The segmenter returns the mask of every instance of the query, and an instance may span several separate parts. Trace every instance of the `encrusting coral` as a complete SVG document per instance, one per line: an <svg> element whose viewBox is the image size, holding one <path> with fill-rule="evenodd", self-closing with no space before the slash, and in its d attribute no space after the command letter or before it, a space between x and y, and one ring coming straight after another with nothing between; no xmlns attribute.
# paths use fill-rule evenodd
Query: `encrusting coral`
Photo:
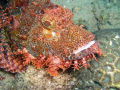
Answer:
<svg viewBox="0 0 120 90"><path fill-rule="evenodd" d="M64 71L70 67L71 65L74 69L75 70L84 67L86 68L90 65L87 63L89 59L94 58L96 59L96 55L104 55L98 46L98 42L94 40L94 35L88 31L84 30L82 26L74 25L72 19L73 18L73 14L69 10L58 5L56 5L52 3L48 0L38 1L40 0L30 1L26 0L26 2L24 5L23 1L15 0L11 0L11 2L8 6L5 11L2 11L2 18L1 23L2 21L1 31L5 32L5 36L6 36L8 41L4 43L1 41L4 39L1 39L0 67L7 71L9 71L15 73L20 71L25 68L25 66L32 63L37 69L44 67L46 68L48 73L52 76L58 76L58 70L61 69ZM6 48L4 48L5 43L8 45L6 46L10 48L5 52ZM9 49L12 54L8 55L8 51ZM11 3L15 3L13 7ZM18 10L16 14L16 9ZM5 12L7 11L8 13Z"/></svg>

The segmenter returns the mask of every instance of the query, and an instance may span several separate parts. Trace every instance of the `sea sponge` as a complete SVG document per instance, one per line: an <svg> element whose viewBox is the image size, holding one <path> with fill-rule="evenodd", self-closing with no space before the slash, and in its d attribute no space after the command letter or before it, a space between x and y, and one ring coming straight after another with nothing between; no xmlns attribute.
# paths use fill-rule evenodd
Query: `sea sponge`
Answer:
<svg viewBox="0 0 120 90"><path fill-rule="evenodd" d="M77 83L73 88L77 90L84 90L88 89L93 90L107 89L112 90L110 89L119 90L120 88L120 56L119 58L120 52L120 29L113 29L109 30L101 30L97 31L94 33L96 37L96 38L99 42L99 44L101 48L105 55L104 57L99 57L97 61L93 60L90 61L89 64L90 62L90 67L87 68L87 70L82 69L77 72L74 73L75 76L74 76L76 79L76 83Z"/></svg>

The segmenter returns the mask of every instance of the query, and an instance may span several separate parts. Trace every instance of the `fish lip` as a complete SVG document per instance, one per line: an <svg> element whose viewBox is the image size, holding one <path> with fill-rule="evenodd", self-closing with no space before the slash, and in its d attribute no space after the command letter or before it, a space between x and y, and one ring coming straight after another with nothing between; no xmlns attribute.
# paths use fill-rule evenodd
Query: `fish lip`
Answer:
<svg viewBox="0 0 120 90"><path fill-rule="evenodd" d="M76 50L73 51L73 54L77 54L82 51L89 48L94 44L95 44L95 42L97 41L93 40L91 41L90 41L86 44L84 46L80 47Z"/></svg>
<svg viewBox="0 0 120 90"><path fill-rule="evenodd" d="M75 50L72 53L71 52L70 55L65 58L65 61L67 61L67 60L79 60L82 59L83 57L86 57L86 56L91 54L94 53L94 50L93 50L94 48L92 47L95 43L98 43L96 40L91 40L91 41L89 41L88 43L81 47L78 47L78 49L77 50ZM87 49L89 49L87 50ZM96 48L96 47L95 48ZM88 51L89 50L89 51Z"/></svg>

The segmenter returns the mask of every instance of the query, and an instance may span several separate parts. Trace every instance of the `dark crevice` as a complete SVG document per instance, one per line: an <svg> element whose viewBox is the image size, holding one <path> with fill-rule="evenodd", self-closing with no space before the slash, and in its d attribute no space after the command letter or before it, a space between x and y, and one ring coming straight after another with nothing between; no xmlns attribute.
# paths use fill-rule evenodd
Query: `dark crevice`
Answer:
<svg viewBox="0 0 120 90"><path fill-rule="evenodd" d="M98 83L100 82L94 81L93 80L94 84L95 84L101 87L102 87L102 84Z"/></svg>

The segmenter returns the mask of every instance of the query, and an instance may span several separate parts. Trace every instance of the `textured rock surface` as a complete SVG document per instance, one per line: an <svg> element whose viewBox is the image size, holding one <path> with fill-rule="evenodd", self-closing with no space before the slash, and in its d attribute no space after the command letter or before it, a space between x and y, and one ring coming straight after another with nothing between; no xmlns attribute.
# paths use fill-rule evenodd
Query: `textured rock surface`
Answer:
<svg viewBox="0 0 120 90"><path fill-rule="evenodd" d="M90 63L90 67L86 70L82 69L78 71L77 71L74 73L77 81L75 82L77 83L74 87L75 90L89 90L87 89L94 90L101 90L99 89L108 90L119 90L120 88L120 56L119 58L120 54L120 29L115 29L111 30L102 30L95 32L96 38L99 41L100 45L100 46L102 50L105 54L105 57L102 57L98 58L98 61L92 60Z"/></svg>
<svg viewBox="0 0 120 90"><path fill-rule="evenodd" d="M21 73L20 75L16 76L17 78L16 84L17 88L16 90L21 90L19 89L24 90L69 90L74 84L74 79L76 78L71 78L72 75L70 75L66 73L62 73L57 77L53 77L48 74L47 73L44 69L37 70L36 68L32 66L28 66L28 67L26 71L26 72ZM72 79L71 81L69 80Z"/></svg>
<svg viewBox="0 0 120 90"><path fill-rule="evenodd" d="M98 0L100 1L95 1L93 4L93 12L95 16L95 17L97 20L98 29L104 30L105 29L109 29L120 28L120 1L118 0Z"/></svg>
<svg viewBox="0 0 120 90"><path fill-rule="evenodd" d="M12 74L11 74L7 72L5 72L0 69L0 90L16 90L12 88L15 86L15 79Z"/></svg>

